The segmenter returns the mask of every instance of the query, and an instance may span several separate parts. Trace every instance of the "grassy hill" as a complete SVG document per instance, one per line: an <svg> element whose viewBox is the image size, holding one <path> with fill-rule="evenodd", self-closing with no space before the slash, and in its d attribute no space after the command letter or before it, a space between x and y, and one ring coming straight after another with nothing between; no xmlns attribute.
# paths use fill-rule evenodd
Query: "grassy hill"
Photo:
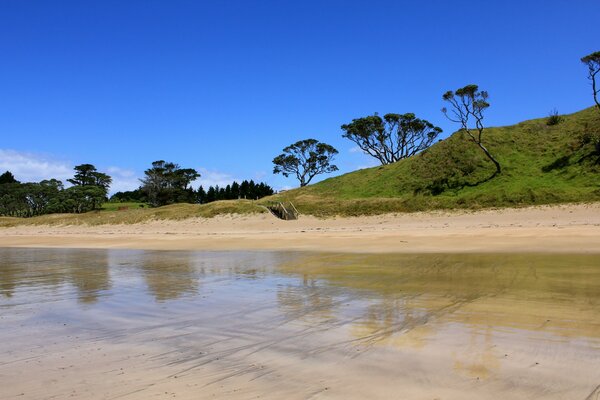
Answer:
<svg viewBox="0 0 600 400"><path fill-rule="evenodd" d="M432 209L475 208L595 201L600 201L600 165L591 136L600 136L600 114L597 109L590 108L574 114L563 116L560 123L550 126L547 118L526 121L513 126L485 129L484 144L501 163L503 170L500 176L487 180L494 173L494 167L474 144L468 141L463 132L457 132L445 140L437 143L421 154L390 165L365 169L328 179L310 186L282 193L274 198L293 201L300 212L316 215L359 215L401 211L414 211Z"/></svg>

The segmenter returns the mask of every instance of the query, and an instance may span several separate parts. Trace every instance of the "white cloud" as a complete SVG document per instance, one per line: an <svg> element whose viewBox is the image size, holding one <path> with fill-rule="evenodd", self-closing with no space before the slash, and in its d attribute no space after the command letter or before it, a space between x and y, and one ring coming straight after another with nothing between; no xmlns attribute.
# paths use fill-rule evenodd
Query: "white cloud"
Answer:
<svg viewBox="0 0 600 400"><path fill-rule="evenodd" d="M74 172L73 170L74 164L68 161L60 160L47 155L27 152L23 152L7 149L0 149L0 174L6 171L10 171L14 175L16 179L22 182L37 182L46 179L54 178L62 181L66 186L70 186L66 180L73 177ZM119 191L133 190L140 186L138 177L134 171L117 167L108 167L105 172L101 167L99 170L107 173L114 179L110 189L110 194Z"/></svg>
<svg viewBox="0 0 600 400"><path fill-rule="evenodd" d="M54 178L64 181L73 176L73 168L71 163L39 154L20 152L8 149L0 149L0 174L7 170L12 172L17 180L24 182L31 182Z"/></svg>
<svg viewBox="0 0 600 400"><path fill-rule="evenodd" d="M363 153L363 151L360 147L356 146L352 147L348 150L351 153Z"/></svg>
<svg viewBox="0 0 600 400"><path fill-rule="evenodd" d="M106 172L112 177L113 181L110 188L110 193L113 193L121 191L128 191L137 189L140 185L139 177L137 175L135 171L118 167L112 166L107 168Z"/></svg>
<svg viewBox="0 0 600 400"><path fill-rule="evenodd" d="M285 186L282 186L275 190L280 191L285 191L297 188L297 187L292 186L288 185L283 185Z"/></svg>
<svg viewBox="0 0 600 400"><path fill-rule="evenodd" d="M199 179L194 182L194 187L197 187L201 185L206 189L211 186L217 186L224 187L234 181L241 182L242 180L234 177L234 176L228 173L223 172L214 170L210 170L205 168L199 168L198 171L201 175Z"/></svg>
<svg viewBox="0 0 600 400"><path fill-rule="evenodd" d="M372 168L380 165L380 163L376 160L369 160L369 161L363 164L358 165L356 168L360 170L361 169Z"/></svg>
<svg viewBox="0 0 600 400"><path fill-rule="evenodd" d="M254 174L254 180L257 182L262 181L267 175L268 174L264 171L259 171Z"/></svg>

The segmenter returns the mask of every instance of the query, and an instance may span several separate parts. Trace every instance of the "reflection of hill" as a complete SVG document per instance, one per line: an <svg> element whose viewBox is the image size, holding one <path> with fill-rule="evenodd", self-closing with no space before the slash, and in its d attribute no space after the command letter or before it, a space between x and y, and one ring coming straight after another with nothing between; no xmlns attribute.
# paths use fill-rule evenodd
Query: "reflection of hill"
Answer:
<svg viewBox="0 0 600 400"><path fill-rule="evenodd" d="M564 336L600 337L600 255L512 255L508 254L400 255L338 255L309 255L296 261L281 264L278 269L287 274L302 275L304 280L318 280L350 292L359 291L361 297L370 301L364 316L354 325L358 336L374 340L386 340L403 335L417 328L419 333L423 333L421 327L436 322L458 323L476 327L492 326L545 331Z"/></svg>

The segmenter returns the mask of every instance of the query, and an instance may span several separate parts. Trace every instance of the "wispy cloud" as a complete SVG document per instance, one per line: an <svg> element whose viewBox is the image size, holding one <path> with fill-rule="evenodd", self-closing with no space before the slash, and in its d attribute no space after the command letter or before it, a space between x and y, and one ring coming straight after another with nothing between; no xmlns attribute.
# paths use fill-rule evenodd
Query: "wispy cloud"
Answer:
<svg viewBox="0 0 600 400"><path fill-rule="evenodd" d="M234 181L240 182L244 179L239 179L228 173L214 170L210 170L206 168L199 168L198 171L201 175L201 176L198 180L194 182L194 188L202 185L205 189L211 186L217 186L223 187L230 184Z"/></svg>
<svg viewBox="0 0 600 400"><path fill-rule="evenodd" d="M17 180L24 182L38 182L42 180L55 178L64 182L66 187L70 185L65 181L73 176L73 170L74 164L69 161L61 160L51 156L42 154L26 152L22 152L9 149L0 149L0 174L6 171L11 171ZM119 191L134 190L141 184L135 171L112 166L104 170L99 167L99 170L107 173L114 179L110 189L110 194Z"/></svg>
<svg viewBox="0 0 600 400"><path fill-rule="evenodd" d="M106 172L112 177L113 181L111 185L110 192L113 193L121 191L128 191L137 189L140 185L139 177L135 171L118 167L112 166L107 168Z"/></svg>
<svg viewBox="0 0 600 400"><path fill-rule="evenodd" d="M17 151L8 149L0 149L0 174L7 170L12 172L16 179L23 182L42 181L40 180L55 178L63 181L73 176L73 168L71 163L44 155Z"/></svg>
<svg viewBox="0 0 600 400"><path fill-rule="evenodd" d="M356 169L357 168L358 170L362 169L371 168L381 165L380 164L378 161L374 160L363 164L357 165Z"/></svg>

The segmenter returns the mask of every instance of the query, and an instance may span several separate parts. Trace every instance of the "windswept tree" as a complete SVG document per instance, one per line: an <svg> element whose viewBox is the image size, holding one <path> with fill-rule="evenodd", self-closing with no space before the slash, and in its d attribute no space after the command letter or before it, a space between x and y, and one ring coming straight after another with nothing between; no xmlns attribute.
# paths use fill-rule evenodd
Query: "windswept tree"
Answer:
<svg viewBox="0 0 600 400"><path fill-rule="evenodd" d="M460 124L460 129L468 135L472 142L476 144L490 161L494 164L496 170L493 177L501 173L501 165L492 155L483 143L483 137L484 127L483 122L485 110L490 106L487 100L489 96L486 91L480 91L477 85L472 84L456 90L455 92L451 91L446 92L443 96L443 100L447 101L452 106L450 111L445 107L441 109L449 120Z"/></svg>
<svg viewBox="0 0 600 400"><path fill-rule="evenodd" d="M145 170L145 178L141 179L142 187L142 191L146 193L149 203L154 206L160 206L180 202L194 202L194 192L190 185L191 183L201 176L195 169L183 169L177 164L163 160L159 160L152 163L152 168Z"/></svg>
<svg viewBox="0 0 600 400"><path fill-rule="evenodd" d="M337 171L338 167L332 164L333 159L338 152L334 147L328 144L320 142L314 139L305 139L297 142L283 149L283 153L273 159L274 168L273 173L275 174L280 173L284 176L295 175L299 181L301 187L306 186L317 175Z"/></svg>
<svg viewBox="0 0 600 400"><path fill-rule="evenodd" d="M598 51L581 58L581 62L585 64L588 68L588 79L590 79L592 87L592 92L594 100L599 111L600 111L600 102L599 98L600 90L600 83L597 82L597 76L600 71L600 51Z"/></svg>
<svg viewBox="0 0 600 400"><path fill-rule="evenodd" d="M378 160L383 165L393 163L416 154L430 146L442 131L442 129L425 120L417 118L414 113L396 114L389 113L381 117L376 115L355 119L350 123L340 126L345 132L342 136L354 142L362 151Z"/></svg>

